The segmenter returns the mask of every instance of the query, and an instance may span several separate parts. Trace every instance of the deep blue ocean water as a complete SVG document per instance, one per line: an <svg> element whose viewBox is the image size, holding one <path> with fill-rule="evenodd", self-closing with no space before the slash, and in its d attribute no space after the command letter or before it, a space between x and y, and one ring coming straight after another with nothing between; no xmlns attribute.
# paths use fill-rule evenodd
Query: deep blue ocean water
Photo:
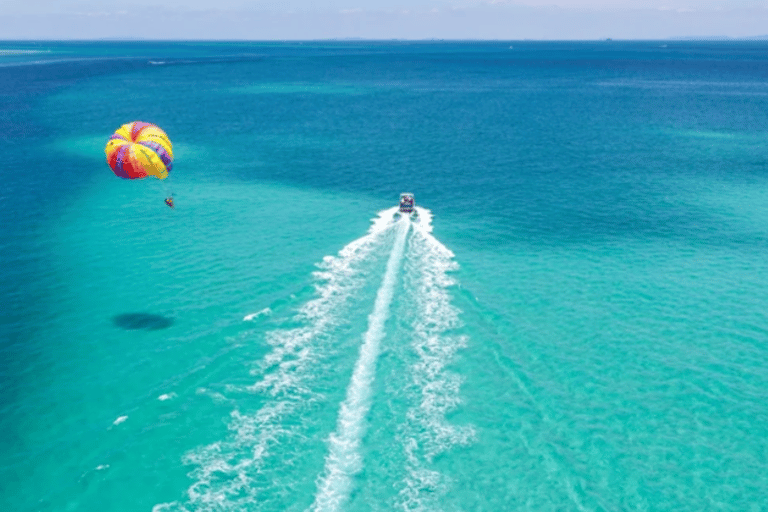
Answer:
<svg viewBox="0 0 768 512"><path fill-rule="evenodd" d="M765 42L328 42L271 43L137 42L0 42L0 509L19 511L479 511L530 510L756 511L768 509L768 47ZM174 143L175 166L168 181L121 181L105 164L103 147L115 128L134 119L157 123ZM414 192L421 220L392 221L392 208L401 192ZM162 204L168 189L175 193L175 211Z"/></svg>

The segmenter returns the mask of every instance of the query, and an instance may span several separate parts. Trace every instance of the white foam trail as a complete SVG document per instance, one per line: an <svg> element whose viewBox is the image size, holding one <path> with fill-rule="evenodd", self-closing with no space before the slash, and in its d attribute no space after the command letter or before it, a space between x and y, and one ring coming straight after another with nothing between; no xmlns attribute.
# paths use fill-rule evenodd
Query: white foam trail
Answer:
<svg viewBox="0 0 768 512"><path fill-rule="evenodd" d="M305 325L291 330L278 330L268 333L266 341L273 347L253 373L262 377L255 384L246 387L228 386L227 391L257 393L268 398L267 403L255 413L245 414L236 409L230 413L230 438L197 449L185 455L183 462L197 466L189 475L196 480L188 490L188 503L173 502L157 504L153 510L192 510L196 511L249 510L258 502L261 489L257 481L263 481L264 462L273 446L296 435L297 426L285 420L303 405L309 404L315 399L308 382L318 364L321 342L345 316L350 298L366 282L361 277L360 264L372 256L388 230L394 227L392 220L396 208L379 212L367 234L344 247L337 256L326 256L318 271L312 275L323 283L316 286L316 298L303 305L293 319Z"/></svg>
<svg viewBox="0 0 768 512"><path fill-rule="evenodd" d="M398 230L393 248L390 255L383 280L376 297L373 311L369 317L368 329L363 336L363 342L344 401L341 405L336 430L329 438L329 453L326 459L324 474L318 485L318 489L312 509L317 512L337 511L347 502L351 491L353 476L361 469L362 459L359 448L365 428L365 418L370 408L371 390L375 374L375 367L380 348L380 343L385 334L384 329L392 300L398 272L403 255L406 237L411 224L406 218L398 222Z"/></svg>
<svg viewBox="0 0 768 512"><path fill-rule="evenodd" d="M246 315L243 319L243 321L251 321L262 316L268 316L272 314L272 312L271 308L267 307L255 313L253 313Z"/></svg>
<svg viewBox="0 0 768 512"><path fill-rule="evenodd" d="M377 232L382 231L390 227L394 219L395 214L399 211L399 207L397 206L384 210L378 213L378 217L372 220L371 232Z"/></svg>
<svg viewBox="0 0 768 512"><path fill-rule="evenodd" d="M46 53L50 53L50 50L38 50L16 49L0 49L0 56L17 55L24 55Z"/></svg>
<svg viewBox="0 0 768 512"><path fill-rule="evenodd" d="M128 419L128 416L121 416L114 420L113 425L118 425L124 422Z"/></svg>
<svg viewBox="0 0 768 512"><path fill-rule="evenodd" d="M432 222L433 216L431 210L424 208L416 206L415 209L418 214L418 222L413 224L416 230L425 233L432 233Z"/></svg>
<svg viewBox="0 0 768 512"><path fill-rule="evenodd" d="M448 288L455 283L448 273L458 268L453 253L431 235L431 218L420 211L421 223L409 240L409 257L406 265L407 287L415 304L412 324L412 347L418 358L409 368L410 400L415 404L408 410L402 438L406 459L406 477L400 485L399 507L408 511L440 510L442 493L450 482L449 477L433 469L432 461L434 457L456 445L468 444L475 437L471 426L457 426L449 423L444 416L460 403L459 392L461 377L446 370L456 352L467 344L467 337L449 333L460 326L460 310L452 305Z"/></svg>

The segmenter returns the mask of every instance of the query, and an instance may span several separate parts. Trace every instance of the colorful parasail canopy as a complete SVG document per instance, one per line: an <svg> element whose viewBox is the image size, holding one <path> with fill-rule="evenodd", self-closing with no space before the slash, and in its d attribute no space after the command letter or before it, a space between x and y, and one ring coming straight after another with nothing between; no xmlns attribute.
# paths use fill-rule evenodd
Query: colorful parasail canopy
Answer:
<svg viewBox="0 0 768 512"><path fill-rule="evenodd" d="M107 162L115 175L127 179L142 179L148 176L153 176L159 179L166 179L172 168L173 155L171 142L165 132L154 124L138 121L122 125L110 138L105 148Z"/></svg>

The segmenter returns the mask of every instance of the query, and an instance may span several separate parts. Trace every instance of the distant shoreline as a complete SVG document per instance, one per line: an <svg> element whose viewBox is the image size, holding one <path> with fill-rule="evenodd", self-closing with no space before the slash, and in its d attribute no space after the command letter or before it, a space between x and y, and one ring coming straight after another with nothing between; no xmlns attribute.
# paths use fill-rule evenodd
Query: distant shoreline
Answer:
<svg viewBox="0 0 768 512"><path fill-rule="evenodd" d="M375 38L370 39L354 37L346 38L300 39L157 39L130 37L123 38L119 37L84 39L38 39L0 39L0 44L67 42L73 43L88 42L178 42L223 43L227 42L236 43L312 43L331 42L366 43L380 42L385 43L395 43L399 42L408 43L449 43L472 42L497 42L501 43L516 42L548 42L552 43L563 42L687 42L695 41L708 42L739 42L768 41L768 34L758 36L740 37L718 36L677 36L665 38L632 39L610 38L586 39L478 39L474 38L469 39L422 38L416 39L394 38L389 39Z"/></svg>

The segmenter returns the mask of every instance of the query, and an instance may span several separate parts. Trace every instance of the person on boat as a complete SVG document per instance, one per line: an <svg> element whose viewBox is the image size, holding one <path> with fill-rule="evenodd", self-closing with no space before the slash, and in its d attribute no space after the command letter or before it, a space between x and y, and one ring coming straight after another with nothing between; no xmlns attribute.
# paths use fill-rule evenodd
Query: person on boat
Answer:
<svg viewBox="0 0 768 512"><path fill-rule="evenodd" d="M174 207L173 197L172 196L165 198L165 204L169 206L169 207L173 209Z"/></svg>

